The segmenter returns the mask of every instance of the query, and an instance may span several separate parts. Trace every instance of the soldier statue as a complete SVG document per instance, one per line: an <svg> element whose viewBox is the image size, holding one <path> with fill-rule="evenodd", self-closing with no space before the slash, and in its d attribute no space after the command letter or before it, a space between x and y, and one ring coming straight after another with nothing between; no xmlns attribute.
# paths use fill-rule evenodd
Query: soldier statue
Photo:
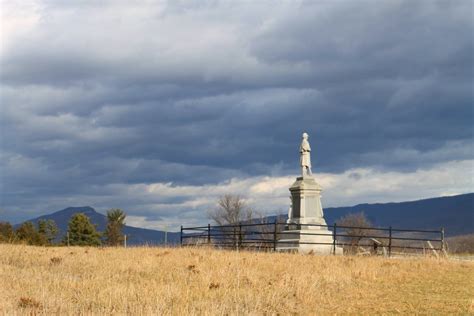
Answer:
<svg viewBox="0 0 474 316"><path fill-rule="evenodd" d="M303 133L302 137L302 141L300 147L300 163L302 170L302 176L308 175L310 176L312 175L311 166L311 161L310 154L311 150L310 145L308 141L308 137L309 137L307 133Z"/></svg>

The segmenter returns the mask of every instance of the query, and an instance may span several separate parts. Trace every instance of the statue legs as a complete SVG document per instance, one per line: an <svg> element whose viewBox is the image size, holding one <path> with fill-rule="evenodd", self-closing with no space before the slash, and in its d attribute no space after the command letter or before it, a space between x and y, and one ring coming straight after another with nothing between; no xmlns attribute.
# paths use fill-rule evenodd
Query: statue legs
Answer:
<svg viewBox="0 0 474 316"><path fill-rule="evenodd" d="M307 166L302 166L302 176L307 175L312 175L311 167Z"/></svg>

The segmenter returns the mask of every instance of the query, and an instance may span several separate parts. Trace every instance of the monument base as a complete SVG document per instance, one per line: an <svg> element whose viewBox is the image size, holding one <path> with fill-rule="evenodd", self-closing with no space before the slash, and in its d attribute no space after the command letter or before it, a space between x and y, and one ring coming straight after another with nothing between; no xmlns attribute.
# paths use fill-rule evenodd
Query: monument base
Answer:
<svg viewBox="0 0 474 316"><path fill-rule="evenodd" d="M290 230L285 230L280 233L280 238L277 244L276 250L281 251L298 252L304 254L334 254L334 249L336 255L342 255L343 251L342 247L337 246L334 248L332 232L326 228L321 227L317 229L311 227L311 229L291 229L291 225L289 225Z"/></svg>

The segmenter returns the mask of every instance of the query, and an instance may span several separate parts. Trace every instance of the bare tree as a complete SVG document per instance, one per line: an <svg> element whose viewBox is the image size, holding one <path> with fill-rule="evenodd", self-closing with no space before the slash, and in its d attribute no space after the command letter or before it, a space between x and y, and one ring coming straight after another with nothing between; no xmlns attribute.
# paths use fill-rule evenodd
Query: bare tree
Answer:
<svg viewBox="0 0 474 316"><path fill-rule="evenodd" d="M224 235L218 239L223 244L229 245L236 247L240 244L245 233L238 228L237 227L238 224L252 219L253 211L245 202L241 196L228 194L227 195L221 196L217 202L217 208L207 214L218 226L233 225L228 227L220 227L218 232Z"/></svg>
<svg viewBox="0 0 474 316"><path fill-rule="evenodd" d="M237 195L232 195L228 194L219 198L217 204L217 208L209 213L209 217L219 225L233 225L238 224L241 222L251 220L253 212L252 211L241 197Z"/></svg>
<svg viewBox="0 0 474 316"><path fill-rule="evenodd" d="M352 252L356 251L359 246L362 239L366 236L370 236L373 232L373 231L367 228L373 228L372 224L363 212L357 213L351 213L346 215L342 217L338 220L336 222L338 226L345 226L345 228L342 228L347 236L347 239L350 241L351 245L350 249Z"/></svg>

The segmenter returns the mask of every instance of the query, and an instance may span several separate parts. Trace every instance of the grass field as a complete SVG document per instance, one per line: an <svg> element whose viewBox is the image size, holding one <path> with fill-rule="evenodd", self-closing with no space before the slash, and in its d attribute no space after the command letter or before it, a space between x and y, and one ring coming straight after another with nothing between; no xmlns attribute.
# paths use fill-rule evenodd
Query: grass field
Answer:
<svg viewBox="0 0 474 316"><path fill-rule="evenodd" d="M474 313L474 263L429 258L391 259L372 257L305 256L294 254L264 253L222 251L209 249L123 248L39 247L14 245L0 245L0 314L106 314L115 313L177 315L198 314L313 314L458 314L462 315Z"/></svg>

